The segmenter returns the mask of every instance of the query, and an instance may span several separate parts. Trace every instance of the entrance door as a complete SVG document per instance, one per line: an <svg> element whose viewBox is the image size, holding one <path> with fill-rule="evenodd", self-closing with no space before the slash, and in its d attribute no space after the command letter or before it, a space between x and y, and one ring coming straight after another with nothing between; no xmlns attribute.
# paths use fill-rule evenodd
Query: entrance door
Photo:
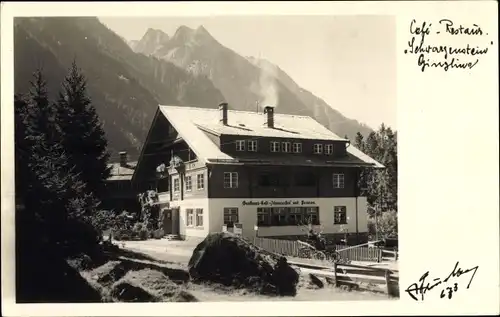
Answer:
<svg viewBox="0 0 500 317"><path fill-rule="evenodd" d="M164 209L163 211L164 215L163 222L163 228L166 235L171 234L172 234L172 230L173 218L172 220L173 213L172 209Z"/></svg>
<svg viewBox="0 0 500 317"><path fill-rule="evenodd" d="M180 208L178 207L174 207L176 208L172 208L171 213L172 211L172 234L177 235L181 234L180 233Z"/></svg>

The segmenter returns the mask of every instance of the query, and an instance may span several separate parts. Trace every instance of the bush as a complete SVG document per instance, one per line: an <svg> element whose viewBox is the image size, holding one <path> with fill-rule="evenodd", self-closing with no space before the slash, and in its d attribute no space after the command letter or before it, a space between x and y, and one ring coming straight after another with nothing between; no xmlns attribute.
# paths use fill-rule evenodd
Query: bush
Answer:
<svg viewBox="0 0 500 317"><path fill-rule="evenodd" d="M368 227L370 235L375 236L377 230L379 239L394 238L398 238L398 231L397 212L393 210L391 211L382 212L377 218L377 224L375 224L375 218L369 218Z"/></svg>
<svg viewBox="0 0 500 317"><path fill-rule="evenodd" d="M165 235L165 233L163 229L158 229L153 232L153 238L156 239L160 239L164 237Z"/></svg>
<svg viewBox="0 0 500 317"><path fill-rule="evenodd" d="M145 228L141 229L138 233L138 236L139 240L147 240L149 238L150 234L150 232L146 229Z"/></svg>
<svg viewBox="0 0 500 317"><path fill-rule="evenodd" d="M132 230L135 232L139 232L143 230L146 226L142 223L140 222L136 222L138 223L135 223Z"/></svg>
<svg viewBox="0 0 500 317"><path fill-rule="evenodd" d="M116 230L113 230L113 239L117 240L126 241L132 240L134 235L134 232L130 230L126 229L120 229Z"/></svg>

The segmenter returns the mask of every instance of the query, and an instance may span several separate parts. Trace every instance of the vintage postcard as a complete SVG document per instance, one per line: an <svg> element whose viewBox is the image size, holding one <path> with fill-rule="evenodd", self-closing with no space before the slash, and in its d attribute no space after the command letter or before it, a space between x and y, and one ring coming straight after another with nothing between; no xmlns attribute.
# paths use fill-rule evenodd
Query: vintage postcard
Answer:
<svg viewBox="0 0 500 317"><path fill-rule="evenodd" d="M498 101L498 3L493 1L336 2L159 2L1 3L1 76L2 300L3 316L53 316L360 315L499 314L500 287L499 246Z"/></svg>

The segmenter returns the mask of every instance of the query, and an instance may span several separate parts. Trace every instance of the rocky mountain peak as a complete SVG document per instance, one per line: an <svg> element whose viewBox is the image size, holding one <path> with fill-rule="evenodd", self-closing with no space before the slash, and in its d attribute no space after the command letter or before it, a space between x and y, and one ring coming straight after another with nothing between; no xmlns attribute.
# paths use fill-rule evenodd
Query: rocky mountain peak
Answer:
<svg viewBox="0 0 500 317"><path fill-rule="evenodd" d="M155 49L169 41L169 35L162 31L158 29L148 28L146 32L140 40L136 44L132 46L135 50L143 53L147 55L154 53Z"/></svg>
<svg viewBox="0 0 500 317"><path fill-rule="evenodd" d="M158 44L160 44L169 40L169 38L168 34L167 34L161 30L157 29L149 28L148 29L145 34L144 33L143 39L152 40Z"/></svg>

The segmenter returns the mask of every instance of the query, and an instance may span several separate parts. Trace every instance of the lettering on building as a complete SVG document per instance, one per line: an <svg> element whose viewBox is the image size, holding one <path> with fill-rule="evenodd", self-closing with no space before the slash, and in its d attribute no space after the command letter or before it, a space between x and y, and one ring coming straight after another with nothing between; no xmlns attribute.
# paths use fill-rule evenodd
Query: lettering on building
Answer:
<svg viewBox="0 0 500 317"><path fill-rule="evenodd" d="M243 200L242 203L243 206L262 206L266 207L277 206L294 206L299 205L303 206L304 205L314 205L318 204L314 201L302 200L287 200L283 201L267 200Z"/></svg>

